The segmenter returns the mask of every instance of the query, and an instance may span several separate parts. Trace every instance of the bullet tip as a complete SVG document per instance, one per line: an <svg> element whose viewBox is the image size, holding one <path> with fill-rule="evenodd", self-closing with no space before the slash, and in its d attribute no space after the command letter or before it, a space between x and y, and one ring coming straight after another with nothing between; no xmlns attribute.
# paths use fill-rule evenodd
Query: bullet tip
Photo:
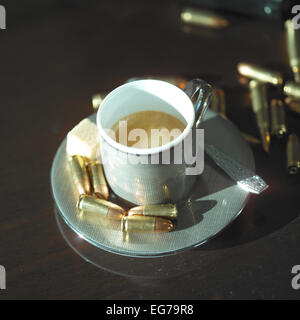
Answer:
<svg viewBox="0 0 300 320"><path fill-rule="evenodd" d="M101 199L108 200L109 198L109 190L107 186L108 185L100 185L98 186L94 189L94 191L95 195L99 198Z"/></svg>
<svg viewBox="0 0 300 320"><path fill-rule="evenodd" d="M174 225L171 220L160 218L156 218L155 223L155 232L159 232L157 233L164 232L169 232L173 230L174 229Z"/></svg>
<svg viewBox="0 0 300 320"><path fill-rule="evenodd" d="M143 214L143 207L139 206L132 208L128 211L128 216L141 215Z"/></svg>

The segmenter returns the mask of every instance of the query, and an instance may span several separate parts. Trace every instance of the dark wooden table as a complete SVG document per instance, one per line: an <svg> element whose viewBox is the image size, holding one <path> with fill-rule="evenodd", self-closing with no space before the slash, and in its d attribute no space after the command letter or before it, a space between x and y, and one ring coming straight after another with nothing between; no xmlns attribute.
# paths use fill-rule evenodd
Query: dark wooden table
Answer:
<svg viewBox="0 0 300 320"><path fill-rule="evenodd" d="M248 90L240 85L237 79L236 64L241 61L249 61L283 72L286 77L290 77L282 23L233 16L231 26L223 31L199 30L195 33L183 33L178 22L179 7L174 4L140 3L116 1L111 4L75 8L52 12L39 18L17 20L4 31L0 31L0 58L1 144L3 148L1 154L0 265L5 266L7 273L7 290L0 291L0 299L229 299L244 298L263 299L300 298L300 292L292 288L292 266L300 264L300 223L299 214L300 178L287 176L285 168L285 141L273 142L270 154L266 155L258 145L253 147L258 172L271 186L263 195L251 198L243 213L231 226L209 243L190 252L197 262L192 270L184 265L178 274L151 280L141 277L127 277L124 265L124 274L117 274L108 268L111 259L118 262L118 256L112 257L103 253L106 270L99 269L83 260L65 242L56 223L50 185L50 168L57 148L70 129L82 119L92 113L91 95L97 92L110 91L130 77L145 75L173 75L203 78L225 89L228 116L242 131L259 136L249 102ZM290 132L300 133L300 117L288 111L287 118ZM142 262L149 268L152 259ZM270 89L270 95L278 94Z"/></svg>

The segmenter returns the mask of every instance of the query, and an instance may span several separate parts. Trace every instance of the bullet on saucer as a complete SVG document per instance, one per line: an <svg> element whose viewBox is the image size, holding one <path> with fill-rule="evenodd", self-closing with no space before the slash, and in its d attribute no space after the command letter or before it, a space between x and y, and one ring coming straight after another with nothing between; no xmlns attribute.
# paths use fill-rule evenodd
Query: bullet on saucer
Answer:
<svg viewBox="0 0 300 320"><path fill-rule="evenodd" d="M269 120L268 109L268 105L266 91L266 85L255 80L251 80L250 83L250 87L252 104L252 108L256 117L257 124L260 134L263 148L265 152L269 152L270 143Z"/></svg>
<svg viewBox="0 0 300 320"><path fill-rule="evenodd" d="M162 204L160 205L154 205L138 206L133 208L128 211L128 216L133 216L137 215L144 216L152 216L176 219L178 218L178 211L176 205L172 204Z"/></svg>
<svg viewBox="0 0 300 320"><path fill-rule="evenodd" d="M85 163L85 158L79 155L75 155L70 157L69 156L68 163L71 170L72 178L76 188L77 189L79 194L90 194L91 192L91 188L88 174L87 169Z"/></svg>
<svg viewBox="0 0 300 320"><path fill-rule="evenodd" d="M88 170L90 177L94 193L98 198L101 198L107 200L109 197L109 189L104 175L103 168L99 161L92 161L88 163Z"/></svg>
<svg viewBox="0 0 300 320"><path fill-rule="evenodd" d="M125 210L121 207L115 204L108 201L91 196L87 195L81 195L77 203L77 209L78 209L81 216L82 216L89 213L95 214L99 214L99 216L113 220L121 220L124 214L125 214Z"/></svg>
<svg viewBox="0 0 300 320"><path fill-rule="evenodd" d="M134 215L132 216L123 216L121 224L121 231L125 232L129 232L152 233L163 233L172 231L174 228L174 226L171 220L166 219L158 217L146 216Z"/></svg>

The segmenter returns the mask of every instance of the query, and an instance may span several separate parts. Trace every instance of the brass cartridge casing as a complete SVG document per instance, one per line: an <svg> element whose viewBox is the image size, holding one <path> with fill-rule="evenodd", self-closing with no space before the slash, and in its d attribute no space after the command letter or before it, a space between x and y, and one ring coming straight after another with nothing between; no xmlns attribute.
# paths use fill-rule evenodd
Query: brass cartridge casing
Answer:
<svg viewBox="0 0 300 320"><path fill-rule="evenodd" d="M225 119L227 118L226 115L226 106L224 90L223 89L215 88L214 87L213 92L212 99L210 108L219 114Z"/></svg>
<svg viewBox="0 0 300 320"><path fill-rule="evenodd" d="M266 85L255 80L251 80L250 83L250 87L252 103L252 107L255 115L258 128L260 132L263 149L267 152L269 151L270 141L270 135L269 131L270 123L269 125L268 104L266 92Z"/></svg>
<svg viewBox="0 0 300 320"><path fill-rule="evenodd" d="M144 216L152 216L176 219L178 218L178 211L176 205L172 204L164 204L160 205L150 205L134 207L128 211L128 216L133 216L137 215Z"/></svg>
<svg viewBox="0 0 300 320"><path fill-rule="evenodd" d="M292 20L287 20L285 23L286 34L287 48L289 59L290 66L294 74L294 79L296 83L300 83L300 30L295 28Z"/></svg>
<svg viewBox="0 0 300 320"><path fill-rule="evenodd" d="M297 84L293 82L287 82L284 87L284 92L286 95L295 99L300 99L300 84Z"/></svg>
<svg viewBox="0 0 300 320"><path fill-rule="evenodd" d="M266 83L270 83L274 85L282 85L283 83L283 79L282 75L278 72L276 72L266 69L249 64L243 63L239 63L238 66L238 70L240 74L251 79Z"/></svg>
<svg viewBox="0 0 300 320"><path fill-rule="evenodd" d="M288 136L287 151L287 167L288 173L292 175L296 174L300 172L300 144L299 139L296 134L292 134Z"/></svg>
<svg viewBox="0 0 300 320"><path fill-rule="evenodd" d="M122 219L121 227L121 231L126 232L132 232L153 233L160 233L172 231L174 227L173 223L169 220L158 217L142 216L138 215L135 215L131 216L124 216Z"/></svg>
<svg viewBox="0 0 300 320"><path fill-rule="evenodd" d="M274 99L271 102L271 119L272 127L271 134L276 136L280 138L281 137L283 137L286 133L287 132L285 118L285 112L283 104L280 100Z"/></svg>
<svg viewBox="0 0 300 320"><path fill-rule="evenodd" d="M121 207L115 204L102 199L86 195L81 195L77 203L77 207L81 215L83 215L87 213L91 213L98 214L103 217L114 220L121 220L124 214L125 214L125 210Z"/></svg>
<svg viewBox="0 0 300 320"><path fill-rule="evenodd" d="M87 169L85 163L85 158L79 155L73 155L75 156L71 156L68 160L69 168L70 166L73 181L80 195L83 194L90 194L91 192L91 188L88 174Z"/></svg>
<svg viewBox="0 0 300 320"><path fill-rule="evenodd" d="M99 107L104 99L106 97L107 93L97 93L99 94L94 94L92 97L92 105L94 110L97 111Z"/></svg>
<svg viewBox="0 0 300 320"><path fill-rule="evenodd" d="M109 189L104 175L103 168L99 161L93 161L88 163L88 170L90 177L93 189L94 194L99 198L107 200L109 197Z"/></svg>
<svg viewBox="0 0 300 320"><path fill-rule="evenodd" d="M215 29L219 29L227 27L229 25L229 21L223 17L214 13L209 11L192 8L185 8L181 13L181 21L185 23L186 24L188 24L201 27L206 27Z"/></svg>

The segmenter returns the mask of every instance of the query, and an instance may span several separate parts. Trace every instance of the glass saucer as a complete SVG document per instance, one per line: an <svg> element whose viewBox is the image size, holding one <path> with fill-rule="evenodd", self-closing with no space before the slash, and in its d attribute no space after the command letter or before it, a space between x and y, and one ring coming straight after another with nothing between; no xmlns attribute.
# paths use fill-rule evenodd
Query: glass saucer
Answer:
<svg viewBox="0 0 300 320"><path fill-rule="evenodd" d="M54 201L59 213L67 225L84 240L96 247L114 253L131 257L158 257L178 253L200 245L211 239L237 218L245 206L249 195L247 191L242 189L208 158L205 159L205 168L203 174L198 177L196 184L187 201L178 204L179 216L174 232L159 234L140 234L136 233L126 234L120 231L120 223L112 223L105 219L81 219L77 214L76 204L78 197L77 192L73 185L66 159L66 138L61 144L58 149L53 162L51 172L51 184ZM205 139L250 169L256 171L252 151L238 129L229 121L222 118L212 111L208 110L203 125L205 132ZM112 192L110 201L123 205ZM88 117L95 122L95 114Z"/></svg>

